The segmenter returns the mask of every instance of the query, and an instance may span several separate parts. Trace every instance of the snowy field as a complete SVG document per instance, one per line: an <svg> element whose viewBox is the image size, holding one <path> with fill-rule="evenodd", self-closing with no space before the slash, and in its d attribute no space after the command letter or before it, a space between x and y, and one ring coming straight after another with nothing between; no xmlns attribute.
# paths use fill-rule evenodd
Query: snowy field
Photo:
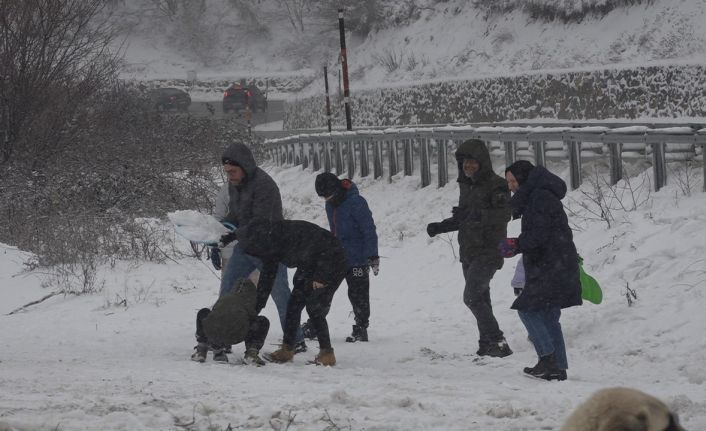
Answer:
<svg viewBox="0 0 706 431"><path fill-rule="evenodd" d="M371 281L372 312L368 343L345 344L353 319L344 283L336 294L329 319L338 364L331 368L305 364L317 351L315 342L309 342L310 351L296 356L293 363L255 368L238 364L244 348L236 345L229 365L191 362L196 310L214 303L219 288L218 275L207 262L189 258L160 265L125 262L100 270L101 292L93 295L54 297L11 316L10 311L51 292L41 287L41 274L21 274L25 254L8 245L0 245L0 325L3 333L0 354L0 430L215 430L238 429L313 430L556 430L579 403L600 388L621 385L637 388L659 397L677 412L687 430L706 430L706 316L706 243L706 200L698 177L692 197L684 197L674 182L658 193L649 193L638 211L616 211L613 225L579 216L570 218L579 250L586 260L586 269L602 283L605 299L601 305L588 304L564 310L562 320L570 363L567 382L546 382L523 377L522 368L537 361L516 313L508 308L514 298L510 285L515 259L508 260L491 283L495 313L515 354L505 358L478 358L476 322L462 302L463 281L454 236L443 234L431 240L425 234L426 223L447 217L458 196L457 184L419 189L417 176L386 181L355 180L373 210L380 237L381 273ZM326 225L323 203L314 193L314 173L294 168L268 168L281 188L287 216ZM264 351L274 350L282 335L272 300L263 311L273 323ZM564 203L576 208L587 199L581 191L570 192ZM626 298L626 283L636 294L630 307ZM510 232L518 234L519 222L512 222ZM565 178L568 172L553 169Z"/></svg>

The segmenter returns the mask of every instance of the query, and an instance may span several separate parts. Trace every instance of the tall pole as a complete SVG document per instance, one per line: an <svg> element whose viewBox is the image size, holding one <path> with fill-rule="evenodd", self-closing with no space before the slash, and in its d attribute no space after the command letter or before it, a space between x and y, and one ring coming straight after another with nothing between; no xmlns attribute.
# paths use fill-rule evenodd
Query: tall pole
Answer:
<svg viewBox="0 0 706 431"><path fill-rule="evenodd" d="M326 104L326 116L327 120L328 132L330 133L332 129L332 123L329 92L328 74L326 65L323 66L325 86Z"/></svg>
<svg viewBox="0 0 706 431"><path fill-rule="evenodd" d="M344 9L338 9L339 21L339 27L341 51L341 59L343 75L344 97L344 103L345 109L347 130L352 130L352 126L350 106L350 95L349 86L348 69L347 54L345 42L345 31L343 13Z"/></svg>

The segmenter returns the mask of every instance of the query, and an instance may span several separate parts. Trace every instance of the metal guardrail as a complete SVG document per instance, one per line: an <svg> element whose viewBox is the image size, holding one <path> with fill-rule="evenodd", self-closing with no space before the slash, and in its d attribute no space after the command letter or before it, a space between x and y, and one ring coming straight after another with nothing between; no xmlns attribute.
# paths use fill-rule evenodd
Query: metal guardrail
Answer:
<svg viewBox="0 0 706 431"><path fill-rule="evenodd" d="M686 160L701 160L704 168L704 191L706 191L706 163L703 163L706 146L706 129L701 125L682 124L656 125L635 125L596 123L585 123L571 126L550 124L536 125L515 125L503 123L495 125L463 126L410 127L298 134L264 141L271 161L281 165L301 165L305 169L333 171L339 176L345 171L350 179L359 174L362 178L370 175L370 157L372 153L372 173L374 178L391 177L401 172L406 176L414 175L418 165L422 188L432 183L432 160L436 161L437 185L441 187L448 183L448 162L458 144L468 139L480 139L487 143L492 156L504 155L506 166L518 159L531 159L538 165L545 165L548 159L568 161L570 168L570 187L575 190L582 183L581 170L583 160L608 157L611 185L623 179L623 159L649 159L652 163L655 192L667 184L667 161Z"/></svg>

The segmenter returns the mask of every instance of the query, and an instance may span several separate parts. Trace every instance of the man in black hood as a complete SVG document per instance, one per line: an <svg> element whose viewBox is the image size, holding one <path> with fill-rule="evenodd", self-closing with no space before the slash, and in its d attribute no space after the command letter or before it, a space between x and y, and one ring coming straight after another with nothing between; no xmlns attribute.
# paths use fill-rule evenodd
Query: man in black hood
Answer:
<svg viewBox="0 0 706 431"><path fill-rule="evenodd" d="M494 173L488 149L483 141L472 139L462 143L456 152L459 172L458 180L460 193L458 206L452 208L452 217L437 223L430 223L427 227L427 233L431 237L441 233L457 231L463 272L465 280L464 301L476 318L479 335L479 344L478 355L502 357L512 354L496 319L493 314L490 293L490 281L495 273L503 264L503 258L497 248L497 244L506 237L507 227L511 213L509 202L510 196L506 180Z"/></svg>
<svg viewBox="0 0 706 431"><path fill-rule="evenodd" d="M235 142L224 151L222 157L223 168L227 176L229 200L227 212L222 221L232 224L238 228L249 223L254 219L283 220L282 200L279 189L274 180L262 169L258 167L251 151L244 143ZM256 269L262 270L262 261L244 251L240 244L236 244L231 257L229 258L223 271L219 297L231 292L237 280L248 277ZM286 312L290 294L286 267L279 264L271 294L277 308L283 332L286 325ZM295 350L299 352L307 351L301 329L297 335Z"/></svg>

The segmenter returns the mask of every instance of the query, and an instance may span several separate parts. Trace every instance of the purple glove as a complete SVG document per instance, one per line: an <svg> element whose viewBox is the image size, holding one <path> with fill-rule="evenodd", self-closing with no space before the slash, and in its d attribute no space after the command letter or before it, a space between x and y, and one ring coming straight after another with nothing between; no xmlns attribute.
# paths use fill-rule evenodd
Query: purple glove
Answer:
<svg viewBox="0 0 706 431"><path fill-rule="evenodd" d="M519 243L517 238L507 238L501 241L498 245L498 250L499 248L500 253L503 257L508 258L515 256L517 254L519 247Z"/></svg>

